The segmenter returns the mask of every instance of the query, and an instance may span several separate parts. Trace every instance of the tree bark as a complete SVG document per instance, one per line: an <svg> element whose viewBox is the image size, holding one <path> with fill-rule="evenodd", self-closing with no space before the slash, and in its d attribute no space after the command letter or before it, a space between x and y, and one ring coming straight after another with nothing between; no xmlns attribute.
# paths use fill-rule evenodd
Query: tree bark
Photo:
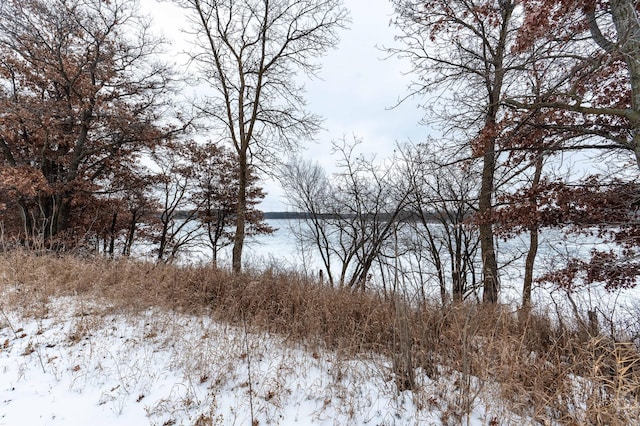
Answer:
<svg viewBox="0 0 640 426"><path fill-rule="evenodd" d="M485 130L489 133L484 143L482 179L479 200L479 213L482 220L479 230L483 267L483 303L497 303L499 287L498 278L498 270L494 243L493 224L490 218L494 191L494 179L496 164L496 150L497 136L493 133L496 127L505 73L503 65L505 56L507 52L507 40L510 21L515 5L512 1L501 1L500 5L502 17L500 35L492 58L491 65L493 76L487 78L487 85L489 101L485 122Z"/></svg>
<svg viewBox="0 0 640 426"><path fill-rule="evenodd" d="M522 297L522 309L525 310L530 309L533 278L533 271L539 243L539 233L538 226L534 225L529 228L530 234L530 239L529 248L525 262L525 272ZM543 159L542 155L540 155L536 162L534 175L532 183L532 190L538 187L542 173Z"/></svg>
<svg viewBox="0 0 640 426"><path fill-rule="evenodd" d="M618 41L624 60L627 64L631 88L631 106L633 113L630 118L632 126L633 146L637 165L640 169L640 24L636 10L636 2L632 0L612 0L610 4L614 23L618 36Z"/></svg>
<svg viewBox="0 0 640 426"><path fill-rule="evenodd" d="M631 123L632 131L632 142L637 166L640 168L640 23L636 10L636 2L632 0L610 0L610 9L617 36L617 43L613 43L603 35L596 20L595 7L586 8L585 12L588 20L591 36L596 43L604 50L609 53L613 53L617 50L622 53L622 57L626 64L629 75L631 90L631 113L627 116Z"/></svg>
<svg viewBox="0 0 640 426"><path fill-rule="evenodd" d="M493 225L487 217L491 211L494 188L495 156L495 140L492 136L488 142L483 157L483 168L479 201L479 213L482 219L479 229L482 260L483 280L483 302L488 303L496 303L498 299L498 271L494 245Z"/></svg>
<svg viewBox="0 0 640 426"><path fill-rule="evenodd" d="M135 237L136 226L138 217L138 214L136 210L132 210L131 213L131 221L130 219L126 240L123 249L123 256L130 256L131 252L131 248Z"/></svg>
<svg viewBox="0 0 640 426"><path fill-rule="evenodd" d="M239 160L239 179L237 200L236 223L236 228L232 253L232 268L234 273L240 273L242 269L242 260L243 248L245 237L246 214L247 204L247 193L248 164L246 150L240 151Z"/></svg>

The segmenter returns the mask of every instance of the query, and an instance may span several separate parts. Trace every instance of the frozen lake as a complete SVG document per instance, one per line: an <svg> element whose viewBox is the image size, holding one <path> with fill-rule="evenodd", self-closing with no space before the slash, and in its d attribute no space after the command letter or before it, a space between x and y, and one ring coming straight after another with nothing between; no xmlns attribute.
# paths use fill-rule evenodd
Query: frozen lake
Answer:
<svg viewBox="0 0 640 426"><path fill-rule="evenodd" d="M299 220L271 219L266 221L277 231L270 235L263 235L247 239L243 256L245 267L261 269L269 268L293 270L317 277L319 269L324 269L320 257L311 249L303 250L291 227L299 224ZM569 300L569 296L580 312L595 310L605 317L634 318L640 323L640 289L620 290L612 293L608 292L601 286L591 286L570 292L552 286L534 283L532 301L534 306L551 311L560 311L575 310ZM524 274L524 261L528 244L528 233L511 240L497 240L497 253L500 266L500 301L515 306L520 304ZM541 232L534 279L544 273L559 267L568 257L577 257L588 258L590 251L595 247L593 238L573 235L568 236L557 230L547 230ZM439 298L439 284L434 280L433 266L424 260L421 269L426 276L410 276L402 282L403 290L412 297L419 293L435 299ZM195 247L180 257L180 261L187 263L207 263L211 258L211 253L206 249ZM231 247L226 247L219 254L219 266L231 266ZM405 270L415 270L415 260L403 257L397 263ZM371 286L381 286L374 276ZM479 252L475 269L480 272ZM598 248L602 249L608 246L600 244ZM377 274L379 270L375 268L371 271Z"/></svg>

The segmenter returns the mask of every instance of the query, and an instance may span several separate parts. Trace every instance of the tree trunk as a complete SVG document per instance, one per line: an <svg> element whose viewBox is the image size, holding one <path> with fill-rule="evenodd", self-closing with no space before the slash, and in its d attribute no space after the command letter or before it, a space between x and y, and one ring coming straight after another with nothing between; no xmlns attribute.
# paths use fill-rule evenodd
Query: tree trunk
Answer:
<svg viewBox="0 0 640 426"><path fill-rule="evenodd" d="M30 212L29 208L26 203L22 199L18 201L18 203L20 214L23 222L23 226L25 234L25 240L30 246L33 242L34 235L34 228L33 219Z"/></svg>
<svg viewBox="0 0 640 426"><path fill-rule="evenodd" d="M454 304L461 304L464 298L465 284L463 274L464 274L462 266L463 261L462 246L462 236L461 238L462 229L458 227L453 229L453 235L455 247L450 247L451 254L452 276L452 296Z"/></svg>
<svg viewBox="0 0 640 426"><path fill-rule="evenodd" d="M239 178L237 202L236 221L236 228L232 253L232 269L234 273L240 273L242 269L242 257L245 234L245 221L247 201L247 196L248 166L246 150L240 152L239 159Z"/></svg>
<svg viewBox="0 0 640 426"><path fill-rule="evenodd" d="M489 100L488 108L485 120L485 130L490 132L484 143L482 180L479 198L479 213L482 220L479 229L483 268L483 303L498 303L498 270L494 242L493 227L491 215L494 186L494 179L496 164L496 135L492 133L496 127L498 112L501 100L505 71L503 64L507 49L507 39L510 21L515 5L512 1L500 1L502 20L500 35L492 60L493 78L487 78L487 85Z"/></svg>
<svg viewBox="0 0 640 426"><path fill-rule="evenodd" d="M53 241L54 237L59 237L61 233L68 230L70 221L71 209L71 195L65 192L48 196L44 196L40 202L41 210L43 217L43 225L42 234L43 242L47 243L53 249L61 249L60 245L61 241Z"/></svg>
<svg viewBox="0 0 640 426"><path fill-rule="evenodd" d="M110 257L114 257L115 243L116 234L117 220L117 212L114 212L112 218L110 230L109 245L109 249L108 254Z"/></svg>
<svg viewBox="0 0 640 426"><path fill-rule="evenodd" d="M530 241L529 248L525 262L525 274L523 286L522 303L522 309L526 310L530 307L531 299L533 276L533 270L539 242L539 232L537 226L534 225L529 228L530 234ZM532 189L536 189L538 187L541 176L543 163L541 154L536 161L534 176L532 183Z"/></svg>
<svg viewBox="0 0 640 426"><path fill-rule="evenodd" d="M162 213L161 221L162 225L161 235L159 243L157 260L162 261L164 257L164 253L167 245L169 220L171 220L167 217L167 213L166 211Z"/></svg>
<svg viewBox="0 0 640 426"><path fill-rule="evenodd" d="M494 246L493 226L488 216L491 211L494 185L495 159L495 140L492 136L487 142L487 146L483 158L483 168L480 195L479 198L479 213L482 219L479 229L482 260L483 280L483 303L496 303L498 299L498 281L497 264Z"/></svg>
<svg viewBox="0 0 640 426"><path fill-rule="evenodd" d="M530 242L525 264L525 274L523 286L522 305L522 309L527 310L531 304L531 299L533 276L533 269L538 248L539 231L537 227L532 227L530 230Z"/></svg>
<svg viewBox="0 0 640 426"><path fill-rule="evenodd" d="M126 239L123 250L123 256L130 256L131 252L131 248L135 237L136 226L138 218L138 213L136 210L132 210L131 213L131 220L130 220Z"/></svg>
<svg viewBox="0 0 640 426"><path fill-rule="evenodd" d="M53 241L54 237L58 235L63 230L62 225L65 220L64 216L68 214L69 209L65 209L64 200L64 196L60 192L52 195L40 195L38 202L38 207L41 215L40 234L43 243L53 249L58 248L58 243Z"/></svg>
<svg viewBox="0 0 640 426"><path fill-rule="evenodd" d="M633 146L637 165L640 169L640 23L638 19L636 8L636 2L632 0L612 0L610 4L621 52L628 69L631 88L631 106L633 113L630 118L632 126Z"/></svg>
<svg viewBox="0 0 640 426"><path fill-rule="evenodd" d="M584 9L588 20L591 36L600 47L607 52L615 55L617 49L627 66L631 88L631 106L632 112L628 118L631 123L633 149L637 165L640 169L640 25L636 10L636 0L611 0L610 5L611 15L616 29L617 39L615 43L607 39L600 30L596 17L595 7L593 6Z"/></svg>

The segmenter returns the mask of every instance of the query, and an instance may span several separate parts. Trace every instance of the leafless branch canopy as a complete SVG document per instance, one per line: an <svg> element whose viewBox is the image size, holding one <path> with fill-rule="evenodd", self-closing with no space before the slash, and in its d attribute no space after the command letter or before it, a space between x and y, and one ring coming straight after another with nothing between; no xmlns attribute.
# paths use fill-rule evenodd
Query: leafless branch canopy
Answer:
<svg viewBox="0 0 640 426"><path fill-rule="evenodd" d="M296 74L301 72L314 77L320 66L317 59L338 43L337 30L345 26L348 18L340 0L313 1L309 0L184 0L176 2L188 10L190 27L186 32L192 36L191 58L198 70L204 84L210 88L203 96L205 102L200 106L207 117L222 125L221 137L232 142L238 151L249 148L252 155L260 159L267 159L273 146L293 148L303 139L312 137L320 127L320 117L305 111L304 88Z"/></svg>

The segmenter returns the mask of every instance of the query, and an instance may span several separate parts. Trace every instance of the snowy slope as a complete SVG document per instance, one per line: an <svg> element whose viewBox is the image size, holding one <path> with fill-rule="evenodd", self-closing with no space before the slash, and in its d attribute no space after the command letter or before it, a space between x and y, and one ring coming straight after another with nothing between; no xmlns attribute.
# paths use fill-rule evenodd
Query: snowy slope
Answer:
<svg viewBox="0 0 640 426"><path fill-rule="evenodd" d="M453 425L451 402L442 397L450 383L431 383L426 376L419 376L423 392L397 392L388 361L372 355L363 355L352 360L330 351L307 351L282 337L256 333L245 333L244 327L225 326L207 318L151 310L140 313L111 312L107 307L73 298L59 298L23 316L3 305L0 314L0 425L250 425L253 418L254 424L301 425L419 425L442 424L443 418ZM483 409L476 407L469 419L471 425L488 424L489 420L483 418Z"/></svg>

